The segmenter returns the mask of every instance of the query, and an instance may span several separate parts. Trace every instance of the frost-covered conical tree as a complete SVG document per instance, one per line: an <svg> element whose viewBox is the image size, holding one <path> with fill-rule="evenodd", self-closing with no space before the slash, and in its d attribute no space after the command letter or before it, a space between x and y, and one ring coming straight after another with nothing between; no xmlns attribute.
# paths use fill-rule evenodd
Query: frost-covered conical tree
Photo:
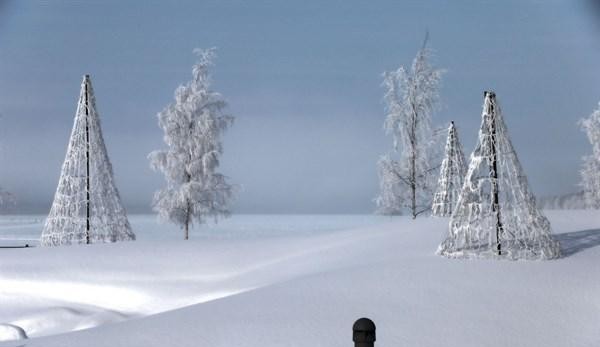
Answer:
<svg viewBox="0 0 600 347"><path fill-rule="evenodd" d="M132 231L116 187L111 166L103 138L92 86L89 75L84 75L79 100L72 131L53 204L42 231L41 242L42 246L55 246L69 244L82 244L136 240Z"/></svg>
<svg viewBox="0 0 600 347"><path fill-rule="evenodd" d="M455 206L461 191L464 177L467 169L463 149L458 137L457 130L453 121L452 121L449 127L445 150L445 156L442 162L436 190L432 206L432 216L445 217L451 216L453 209Z"/></svg>
<svg viewBox="0 0 600 347"><path fill-rule="evenodd" d="M581 170L581 176L582 178L581 185L583 189L583 198L585 207L592 209L600 209L600 103L599 106L589 117L582 120L580 122L581 129L585 132L592 147L592 154L583 157L583 166Z"/></svg>
<svg viewBox="0 0 600 347"><path fill-rule="evenodd" d="M222 153L221 135L233 123L233 117L223 112L226 104L221 95L211 89L209 70L213 63L214 49L204 50L197 49L193 51L199 55L199 61L193 66L193 80L175 90L175 101L158 114L160 128L164 131L164 140L169 149L150 153L149 158L154 169L162 172L165 176L167 183L166 187L155 194L154 201L154 208L162 219L170 221L184 229L184 239L189 239L189 229L193 222L201 224L208 219L229 216L229 207L233 194L232 186L228 183L225 176L217 172L219 157Z"/></svg>
<svg viewBox="0 0 600 347"><path fill-rule="evenodd" d="M461 193L449 224L449 236L439 247L437 253L448 257L461 258L482 257L516 259L549 259L561 256L558 242L552 238L550 223L537 208L534 195L530 191L526 177L509 137L502 115L493 92L485 92L482 121L477 145L470 158L470 162Z"/></svg>

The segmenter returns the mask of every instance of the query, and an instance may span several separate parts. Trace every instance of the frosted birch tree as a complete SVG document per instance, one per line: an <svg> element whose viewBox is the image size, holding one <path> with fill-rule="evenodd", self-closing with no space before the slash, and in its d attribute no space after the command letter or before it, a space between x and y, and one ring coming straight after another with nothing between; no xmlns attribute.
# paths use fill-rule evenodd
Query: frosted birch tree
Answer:
<svg viewBox="0 0 600 347"><path fill-rule="evenodd" d="M432 207L432 216L445 217L451 216L453 209L455 206L462 188L463 181L467 168L462 146L459 139L457 130L453 121L452 121L448 129L448 134L445 149L445 155L441 165L436 192L435 191Z"/></svg>
<svg viewBox="0 0 600 347"><path fill-rule="evenodd" d="M583 157L583 165L581 171L581 176L582 178L581 185L583 189L583 194L584 204L586 208L595 209L600 209L600 103L599 106L588 118L582 119L579 123L581 130L585 132L592 147L592 154Z"/></svg>
<svg viewBox="0 0 600 347"><path fill-rule="evenodd" d="M385 103L387 114L383 129L393 136L394 160L391 155L382 157L378 164L381 193L375 200L378 214L396 214L408 209L413 219L430 209L435 183L435 171L440 167L433 163L434 146L435 142L431 124L431 117L439 98L439 87L443 71L435 68L430 64L431 52L427 46L427 37L414 59L410 71L401 66L398 70L384 73Z"/></svg>
<svg viewBox="0 0 600 347"><path fill-rule="evenodd" d="M74 123L53 203L43 228L40 242L42 246L51 246L135 240L135 236L131 229L116 186L111 165L103 138L99 115L90 76L84 75Z"/></svg>
<svg viewBox="0 0 600 347"><path fill-rule="evenodd" d="M535 198L529 187L526 177L510 139L502 114L493 92L485 92L481 126L476 147L470 157L470 163L458 201L450 219L448 236L439 247L437 253L452 258L470 258L475 257L517 259L552 259L560 256L560 248L558 242L552 237L550 223L537 207Z"/></svg>
<svg viewBox="0 0 600 347"><path fill-rule="evenodd" d="M4 212L9 210L16 205L16 200L14 195L0 187L0 211Z"/></svg>
<svg viewBox="0 0 600 347"><path fill-rule="evenodd" d="M175 101L158 114L159 126L164 132L164 140L168 149L151 152L149 156L152 168L163 173L166 180L166 186L155 194L153 205L162 220L169 221L183 228L185 240L189 239L189 228L195 223L202 224L209 218L227 217L230 213L229 206L233 196L233 189L224 175L217 172L222 151L221 137L223 133L233 123L233 117L224 112L226 103L221 95L211 89L211 81L209 70L212 65L215 54L214 49L203 50L197 49L193 51L200 57L192 70L192 81L180 86L175 90Z"/></svg>

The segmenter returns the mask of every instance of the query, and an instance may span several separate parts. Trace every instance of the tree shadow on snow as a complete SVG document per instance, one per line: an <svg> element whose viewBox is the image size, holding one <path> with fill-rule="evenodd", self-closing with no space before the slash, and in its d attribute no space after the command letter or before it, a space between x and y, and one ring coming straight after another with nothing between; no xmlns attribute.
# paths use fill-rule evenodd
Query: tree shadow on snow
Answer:
<svg viewBox="0 0 600 347"><path fill-rule="evenodd" d="M584 250L598 246L600 246L600 229L591 229L589 230L585 230L552 235L560 242L562 257L568 257Z"/></svg>

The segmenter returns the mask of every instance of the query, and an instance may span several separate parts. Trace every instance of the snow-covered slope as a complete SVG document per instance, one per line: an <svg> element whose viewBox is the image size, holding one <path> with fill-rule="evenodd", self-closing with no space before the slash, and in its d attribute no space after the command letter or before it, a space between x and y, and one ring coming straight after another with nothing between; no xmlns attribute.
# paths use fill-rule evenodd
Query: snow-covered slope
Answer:
<svg viewBox="0 0 600 347"><path fill-rule="evenodd" d="M447 232L447 219L395 219L389 223L346 230L307 234L239 239L207 238L188 241L139 241L128 243L44 249L1 250L0 255L0 323L12 324L0 327L5 337L18 336L15 327L21 327L30 338L26 346L162 346L350 346L352 321L364 315L372 318L378 326L378 346L591 346L600 345L600 235L600 219L594 211L549 211L548 215L563 247L564 258L545 262L475 261L451 260L434 255L434 251ZM23 342L14 341L0 346L21 346Z"/></svg>

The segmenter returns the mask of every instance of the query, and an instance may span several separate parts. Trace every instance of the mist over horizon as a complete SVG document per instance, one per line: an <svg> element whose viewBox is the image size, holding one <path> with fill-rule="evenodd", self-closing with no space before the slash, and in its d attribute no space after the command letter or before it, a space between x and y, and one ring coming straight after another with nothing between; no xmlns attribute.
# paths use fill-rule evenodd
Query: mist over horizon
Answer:
<svg viewBox="0 0 600 347"><path fill-rule="evenodd" d="M316 214L337 213L373 213L373 198L378 194L377 159L392 149L392 138L383 134L384 109L381 73L410 65L428 30L436 67L448 70L442 81L441 108L433 117L434 127L445 127L450 120L456 121L467 158L472 151L479 130L483 90L496 90L510 134L533 191L540 197L567 194L579 190L581 158L592 150L576 121L589 115L600 102L600 1L577 2L549 1L464 2L453 5L442 1L383 1L376 4L354 1L288 3L228 1L182 2L176 5L155 1L140 3L109 1L30 1L0 0L0 187L14 194L18 203L12 213L47 214L52 202L73 122L82 74L91 73L106 144L121 197L129 213L149 213L153 193L165 184L163 176L150 170L147 153L165 147L155 115L172 102L175 88L190 79L195 47L218 47L212 88L223 94L236 121L223 140L222 172L241 188L232 213Z"/></svg>

